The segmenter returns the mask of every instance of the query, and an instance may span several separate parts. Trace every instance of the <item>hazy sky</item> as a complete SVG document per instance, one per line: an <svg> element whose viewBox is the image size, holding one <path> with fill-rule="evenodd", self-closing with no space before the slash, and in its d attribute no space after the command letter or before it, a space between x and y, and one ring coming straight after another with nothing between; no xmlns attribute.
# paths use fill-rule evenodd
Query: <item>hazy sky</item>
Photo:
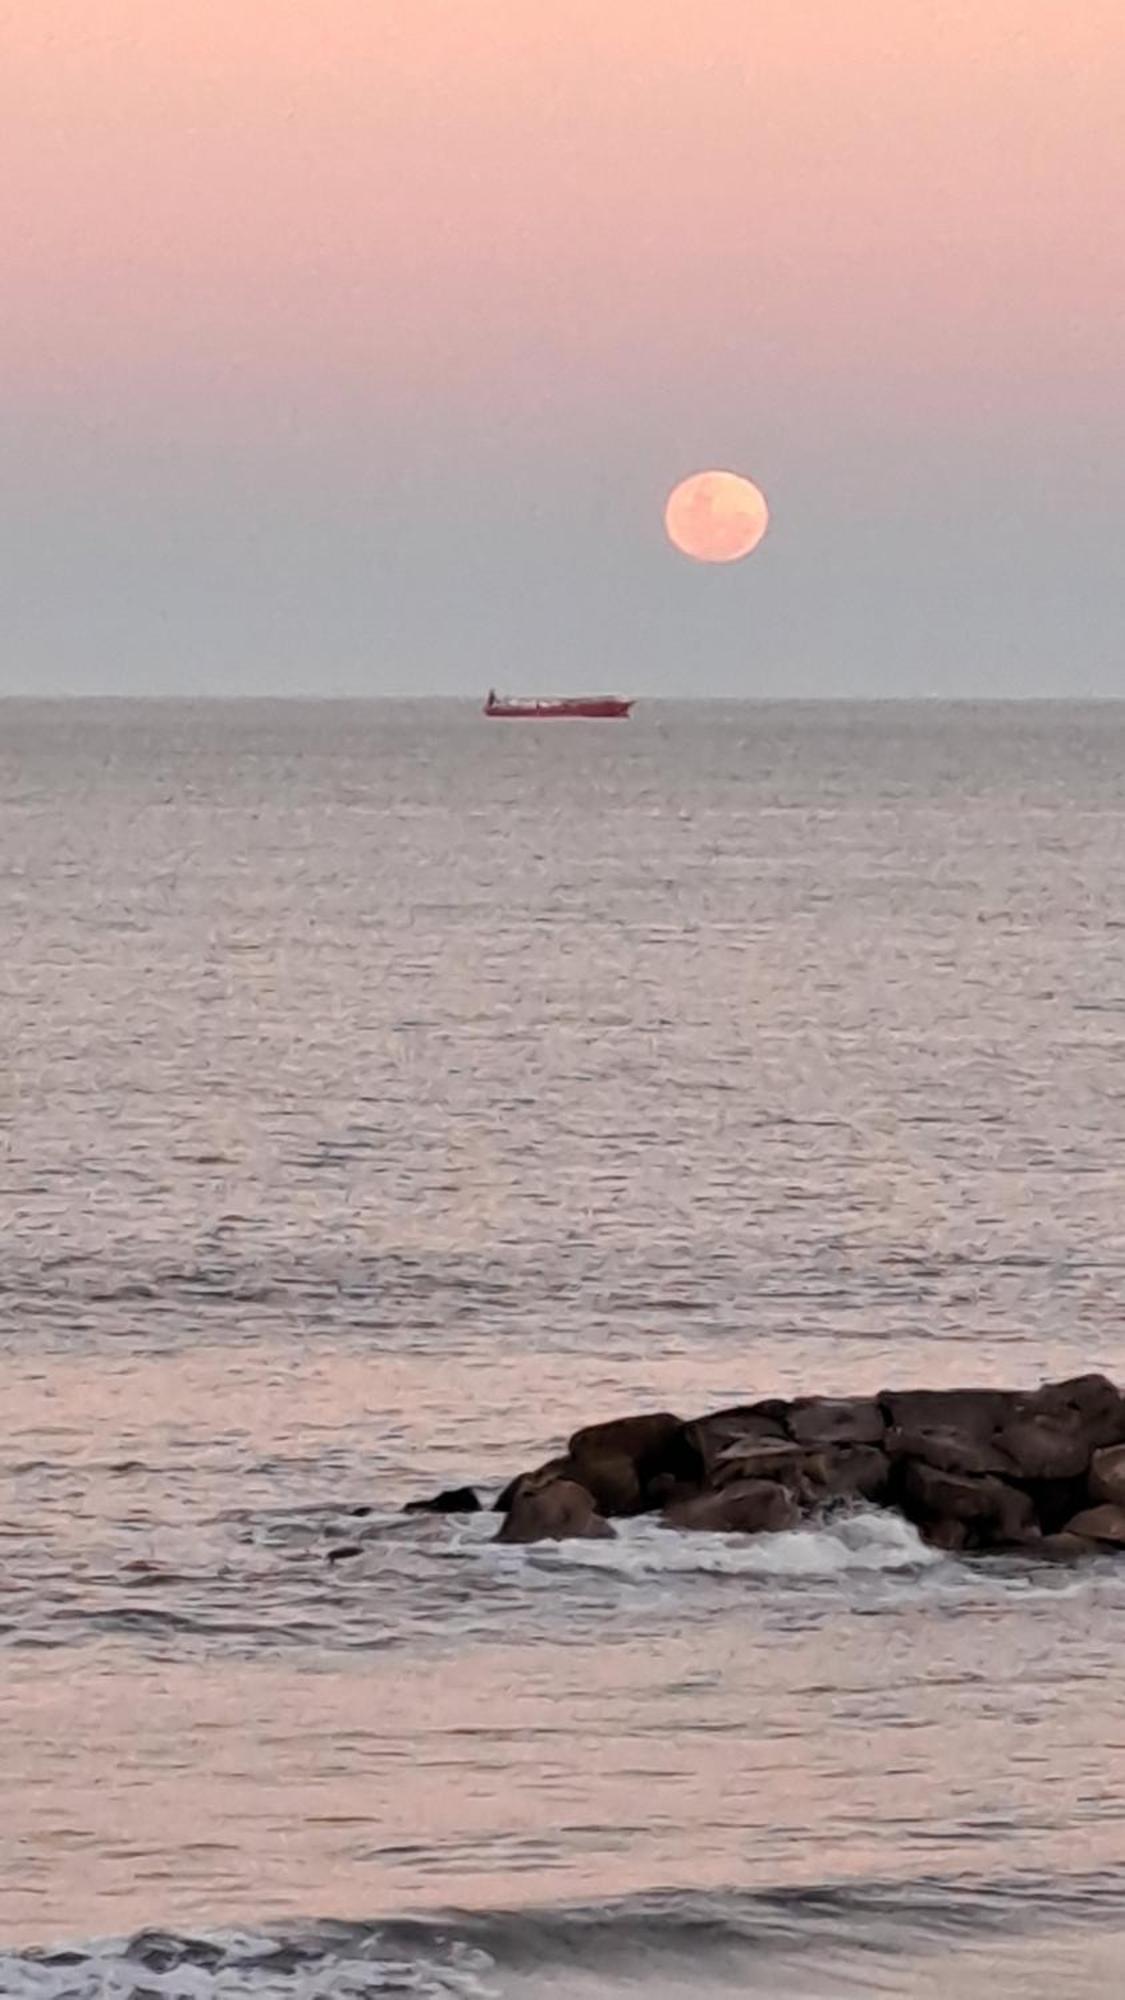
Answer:
<svg viewBox="0 0 1125 2000"><path fill-rule="evenodd" d="M0 547L5 691L443 692L610 684L636 693L1125 693L1125 0L0 0ZM727 569L691 565L663 539L664 494L682 474L714 463L749 472L769 494L774 526L754 556Z"/></svg>

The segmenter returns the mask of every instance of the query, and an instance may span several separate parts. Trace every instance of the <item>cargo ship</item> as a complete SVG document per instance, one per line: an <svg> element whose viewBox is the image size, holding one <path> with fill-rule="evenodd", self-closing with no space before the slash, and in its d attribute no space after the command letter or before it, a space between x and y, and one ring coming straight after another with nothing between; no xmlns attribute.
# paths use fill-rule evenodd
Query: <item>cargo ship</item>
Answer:
<svg viewBox="0 0 1125 2000"><path fill-rule="evenodd" d="M486 716L495 719L627 719L634 704L633 699L609 695L595 695L564 697L515 697L498 695L495 690L489 690L483 711Z"/></svg>

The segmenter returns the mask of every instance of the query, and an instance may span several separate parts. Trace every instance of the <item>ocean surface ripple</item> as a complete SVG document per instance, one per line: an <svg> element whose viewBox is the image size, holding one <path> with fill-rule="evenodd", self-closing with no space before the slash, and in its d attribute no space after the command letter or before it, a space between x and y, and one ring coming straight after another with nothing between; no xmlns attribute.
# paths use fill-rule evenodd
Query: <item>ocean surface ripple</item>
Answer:
<svg viewBox="0 0 1125 2000"><path fill-rule="evenodd" d="M0 1756L0 1993L54 2000L300 1996L753 1993L1074 1996L1108 1990L1125 1935L1124 1571L938 1560L904 1523L863 1512L822 1530L738 1543L630 1524L615 1543L512 1551L489 1546L490 1521L403 1517L403 1500L467 1481L488 1494L586 1420L646 1406L692 1412L754 1395L972 1380L1019 1384L1097 1367L1125 1379L1125 915L1125 713L1109 707L643 706L628 726L491 727L462 704L6 704L0 752L4 1230L0 1235Z"/></svg>

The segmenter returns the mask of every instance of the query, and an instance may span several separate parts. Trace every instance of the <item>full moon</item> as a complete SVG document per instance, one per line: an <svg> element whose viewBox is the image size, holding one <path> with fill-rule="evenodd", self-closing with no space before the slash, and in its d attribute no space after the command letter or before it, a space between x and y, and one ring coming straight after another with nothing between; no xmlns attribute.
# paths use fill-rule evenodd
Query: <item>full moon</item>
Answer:
<svg viewBox="0 0 1125 2000"><path fill-rule="evenodd" d="M726 470L710 470L691 475L678 484L671 493L665 506L665 526L669 539L680 552L697 561L708 563L728 563L746 556L759 544L767 529L770 514L764 495L750 479Z"/></svg>

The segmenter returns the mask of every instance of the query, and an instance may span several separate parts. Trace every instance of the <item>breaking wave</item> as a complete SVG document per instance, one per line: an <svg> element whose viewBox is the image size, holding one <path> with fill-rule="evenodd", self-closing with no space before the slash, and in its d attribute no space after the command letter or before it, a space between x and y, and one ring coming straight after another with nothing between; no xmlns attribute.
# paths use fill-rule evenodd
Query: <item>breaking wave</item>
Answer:
<svg viewBox="0 0 1125 2000"><path fill-rule="evenodd" d="M274 1931L220 1930L198 1935L155 1932L79 1948L0 1954L0 1991L9 2000L275 2000L371 2000L383 1994L416 1995L419 2000L508 2000L547 1994L582 2000L629 1991L669 2000L689 1992L847 1996L953 1991L927 1983L926 1969L960 1952L956 1989L964 1997L1024 1993L1029 1962L1046 1971L1062 1946L1071 2000L1098 1990L1106 1966L1119 1962L1125 1906L1125 1881L1117 1874L1047 1880L1028 1877L977 1885L939 1881L802 1888L762 1895L655 1893L599 1905L362 1924L326 1922ZM1079 1930L1083 1939L1083 1969L1066 1953Z"/></svg>
<svg viewBox="0 0 1125 2000"><path fill-rule="evenodd" d="M503 1567L591 1568L638 1579L666 1575L742 1575L781 1579L829 1579L852 1571L879 1572L917 1571L940 1563L944 1558L923 1543L914 1526L893 1512L873 1509L844 1513L821 1525L755 1536L673 1532L647 1518L618 1523L612 1540L541 1543L525 1548L493 1544L495 1517L479 1516L451 1545L460 1554L473 1553Z"/></svg>

